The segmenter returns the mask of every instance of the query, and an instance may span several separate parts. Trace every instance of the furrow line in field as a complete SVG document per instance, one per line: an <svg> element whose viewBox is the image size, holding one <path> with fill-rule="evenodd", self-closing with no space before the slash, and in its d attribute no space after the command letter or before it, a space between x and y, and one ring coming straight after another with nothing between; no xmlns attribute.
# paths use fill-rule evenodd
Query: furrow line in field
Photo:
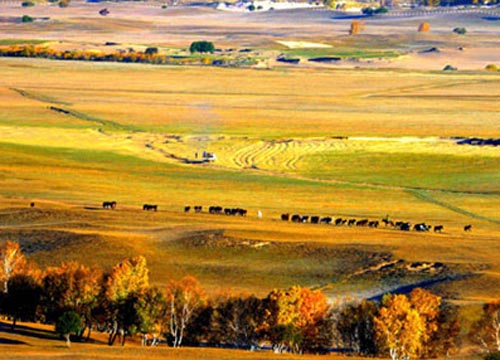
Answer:
<svg viewBox="0 0 500 360"><path fill-rule="evenodd" d="M452 211L475 219L482 220L494 223L500 225L500 219L495 219L478 214L468 211L440 200L435 199L425 192L412 190L409 190L406 192L412 195L421 200L437 205Z"/></svg>

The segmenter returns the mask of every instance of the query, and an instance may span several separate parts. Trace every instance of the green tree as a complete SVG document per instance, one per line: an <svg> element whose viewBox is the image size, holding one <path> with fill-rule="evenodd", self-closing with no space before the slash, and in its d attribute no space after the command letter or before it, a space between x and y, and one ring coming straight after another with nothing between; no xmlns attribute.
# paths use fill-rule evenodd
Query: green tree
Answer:
<svg viewBox="0 0 500 360"><path fill-rule="evenodd" d="M67 347L71 347L70 336L73 333L78 333L82 326L82 322L80 316L76 312L72 311L67 311L62 314L57 320L55 327L55 331L59 334L65 338Z"/></svg>
<svg viewBox="0 0 500 360"><path fill-rule="evenodd" d="M213 53L215 49L213 43L208 41L194 41L196 42L192 42L189 49L191 53L196 53L194 52L201 53Z"/></svg>

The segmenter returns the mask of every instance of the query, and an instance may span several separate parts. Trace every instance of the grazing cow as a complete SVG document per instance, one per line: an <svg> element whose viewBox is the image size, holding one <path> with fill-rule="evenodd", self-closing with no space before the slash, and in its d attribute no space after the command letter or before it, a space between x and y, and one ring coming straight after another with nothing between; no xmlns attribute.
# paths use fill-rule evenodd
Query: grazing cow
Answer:
<svg viewBox="0 0 500 360"><path fill-rule="evenodd" d="M148 211L155 211L156 213L157 209L157 205L144 204L143 206L143 210Z"/></svg>
<svg viewBox="0 0 500 360"><path fill-rule="evenodd" d="M321 217L320 223L329 225L334 220L330 217L323 217L322 219Z"/></svg>
<svg viewBox="0 0 500 360"><path fill-rule="evenodd" d="M214 214L221 214L223 209L222 207L218 206L213 206L209 207L209 213Z"/></svg>
<svg viewBox="0 0 500 360"><path fill-rule="evenodd" d="M348 226L350 227L356 224L356 219L350 219L348 222Z"/></svg>
<svg viewBox="0 0 500 360"><path fill-rule="evenodd" d="M291 221L294 222L302 222L302 217L298 214L294 214L293 216L292 214Z"/></svg>
<svg viewBox="0 0 500 360"><path fill-rule="evenodd" d="M288 213L283 214L281 216L281 220L284 221L289 221L290 219L290 214Z"/></svg>
<svg viewBox="0 0 500 360"><path fill-rule="evenodd" d="M399 228L400 230L405 231L409 231L411 226L411 223L407 222L402 222L402 223Z"/></svg>
<svg viewBox="0 0 500 360"><path fill-rule="evenodd" d="M103 201L102 207L105 209L115 209L117 204L116 201L105 201L104 203Z"/></svg>
<svg viewBox="0 0 500 360"><path fill-rule="evenodd" d="M341 218L337 218L335 221L335 225L337 226L342 225L343 221L343 219Z"/></svg>
<svg viewBox="0 0 500 360"><path fill-rule="evenodd" d="M472 225L470 224L464 226L464 231L468 231L467 232L471 231L472 227Z"/></svg>
<svg viewBox="0 0 500 360"><path fill-rule="evenodd" d="M431 226L424 223L418 223L420 224L415 224L413 228L415 231L422 232L426 232L430 230Z"/></svg>
<svg viewBox="0 0 500 360"><path fill-rule="evenodd" d="M194 206L194 210L197 214L198 213L202 212L202 206Z"/></svg>
<svg viewBox="0 0 500 360"><path fill-rule="evenodd" d="M442 225L435 225L434 228L434 232L439 232L441 233L444 228L444 226Z"/></svg>
<svg viewBox="0 0 500 360"><path fill-rule="evenodd" d="M303 223L307 223L308 219L309 221L309 217L308 215L304 215L303 217L302 215L301 222Z"/></svg>
<svg viewBox="0 0 500 360"><path fill-rule="evenodd" d="M187 213L190 211L191 207L189 206L185 206L184 208L184 212Z"/></svg>
<svg viewBox="0 0 500 360"><path fill-rule="evenodd" d="M236 209L234 210L236 210L235 215L244 216L248 215L247 214L247 210L246 209L238 208Z"/></svg>
<svg viewBox="0 0 500 360"><path fill-rule="evenodd" d="M361 219L363 220L359 220L356 222L356 226L367 226L369 222L369 220L367 219Z"/></svg>
<svg viewBox="0 0 500 360"><path fill-rule="evenodd" d="M232 210L228 208L225 208L224 211L225 215L232 215Z"/></svg>
<svg viewBox="0 0 500 360"><path fill-rule="evenodd" d="M311 216L311 223L314 224L318 224L320 219L320 217L318 216Z"/></svg>
<svg viewBox="0 0 500 360"><path fill-rule="evenodd" d="M379 221L370 221L368 224L369 227L374 228L378 228L379 224Z"/></svg>
<svg viewBox="0 0 500 360"><path fill-rule="evenodd" d="M109 10L106 8L99 10L99 14L102 16L105 16L109 14Z"/></svg>
<svg viewBox="0 0 500 360"><path fill-rule="evenodd" d="M411 227L411 223L409 222L397 221L394 226L395 228L396 229L404 231L409 231Z"/></svg>

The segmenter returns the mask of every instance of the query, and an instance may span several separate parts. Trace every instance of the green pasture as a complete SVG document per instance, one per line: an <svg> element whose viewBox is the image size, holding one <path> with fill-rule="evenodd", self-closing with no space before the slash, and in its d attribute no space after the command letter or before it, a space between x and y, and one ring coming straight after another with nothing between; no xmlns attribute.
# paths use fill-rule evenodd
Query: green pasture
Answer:
<svg viewBox="0 0 500 360"><path fill-rule="evenodd" d="M331 48L316 48L294 49L285 50L284 53L291 57L317 58L318 57L339 57L343 59L389 59L401 56L400 52L392 50L380 50L339 47L333 47Z"/></svg>

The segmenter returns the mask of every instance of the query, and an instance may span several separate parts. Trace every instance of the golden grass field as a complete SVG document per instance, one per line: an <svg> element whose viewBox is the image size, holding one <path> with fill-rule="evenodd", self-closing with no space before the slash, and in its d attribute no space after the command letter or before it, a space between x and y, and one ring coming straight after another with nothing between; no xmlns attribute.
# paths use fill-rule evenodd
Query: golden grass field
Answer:
<svg viewBox="0 0 500 360"><path fill-rule="evenodd" d="M473 313L481 303L500 297L500 153L497 147L457 145L454 137L500 138L500 73L482 72L483 65L469 52L460 59L473 71L441 72L442 60L416 55L412 64L401 69L383 59L368 68L318 66L246 68L224 68L193 66L163 66L0 58L0 240L18 240L26 254L43 267L70 260L109 268L127 256L144 255L148 262L152 282L160 286L185 275L195 275L208 293L252 292L262 296L274 288L298 284L323 289L332 301L370 297L408 285L425 284L433 291L464 306L464 314ZM102 48L105 40L117 40L124 46L179 48L201 34L226 46L254 46L267 55L286 50L275 42L274 32L286 34L279 40L331 43L349 51L360 45L365 51L400 51L404 47L440 45L443 58L459 45L476 46L489 62L497 55L496 27L475 17L468 20L472 35L462 41L446 33L457 18L434 19L436 32L422 37L410 33L421 19L373 23L370 33L355 39L341 35L348 22L329 23L323 12L305 18L302 26L279 14L275 24L270 16L221 15L210 9L171 8L163 14L155 4L109 4L114 17L98 20L95 6L78 3L68 10L36 5L39 16L51 16L49 23L14 24L4 20L26 11L13 5L2 5L6 15L0 22L5 39L42 39L60 47ZM131 344L124 349L78 344L68 351L60 342L0 333L0 345L9 358L91 358L268 359L273 355L206 349L142 349ZM402 232L382 225L379 229L292 223L279 220L282 213L379 220L388 214L391 219L444 225L443 233ZM209 205L249 209L246 218L207 214ZM209 164L188 164L204 151L215 152L218 160ZM203 205L204 213L183 212L185 205ZM117 210L101 210L102 201L118 201ZM141 211L143 203L158 204L158 213ZM381 271L386 264L403 259L400 266ZM203 21L207 28L193 26L192 21ZM473 224L472 232L462 231L465 224Z"/></svg>

